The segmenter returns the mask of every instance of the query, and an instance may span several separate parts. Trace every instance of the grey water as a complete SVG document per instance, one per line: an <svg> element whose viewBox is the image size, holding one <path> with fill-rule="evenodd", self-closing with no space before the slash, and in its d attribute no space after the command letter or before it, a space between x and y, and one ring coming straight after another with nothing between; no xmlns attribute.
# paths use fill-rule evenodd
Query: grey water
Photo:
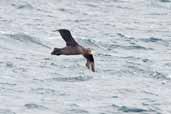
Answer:
<svg viewBox="0 0 171 114"><path fill-rule="evenodd" d="M0 114L128 114L171 114L171 23L171 0L0 0ZM96 72L94 73L88 70L85 66L86 60L81 56L51 56L50 53L54 47L64 47L65 43L59 34L51 31L62 28L70 29L74 38L82 45L90 48L95 51L95 60Z"/></svg>

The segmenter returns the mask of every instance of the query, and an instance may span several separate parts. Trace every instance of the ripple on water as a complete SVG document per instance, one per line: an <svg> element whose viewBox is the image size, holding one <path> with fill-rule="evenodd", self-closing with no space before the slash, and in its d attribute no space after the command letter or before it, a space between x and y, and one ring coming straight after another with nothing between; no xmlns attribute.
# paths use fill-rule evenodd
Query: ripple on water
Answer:
<svg viewBox="0 0 171 114"><path fill-rule="evenodd" d="M170 2L171 2L171 0L158 0L161 2L165 2L163 3Z"/></svg>
<svg viewBox="0 0 171 114"><path fill-rule="evenodd" d="M88 114L90 113L86 110L80 109L72 109L68 110L70 112L68 113L79 114Z"/></svg>
<svg viewBox="0 0 171 114"><path fill-rule="evenodd" d="M162 41L164 40L157 38L153 37L149 37L151 38L141 39L141 40L148 43L149 42L157 42Z"/></svg>
<svg viewBox="0 0 171 114"><path fill-rule="evenodd" d="M152 43L159 44L165 46L169 46L169 43L167 41L160 38L154 37L151 37L147 38L139 39L143 42L148 43Z"/></svg>
<svg viewBox="0 0 171 114"><path fill-rule="evenodd" d="M6 109L0 109L0 114L15 114L17 113L10 111L12 110Z"/></svg>
<svg viewBox="0 0 171 114"><path fill-rule="evenodd" d="M4 34L9 38L10 38L10 41L13 41L11 39L15 40L16 41L18 41L24 44L25 45L32 44L46 48L51 49L50 47L42 43L41 42L39 39L23 33L18 33L16 34ZM14 43L16 42L12 42Z"/></svg>
<svg viewBox="0 0 171 114"><path fill-rule="evenodd" d="M6 67L11 68L15 67L14 66L12 62L6 62Z"/></svg>
<svg viewBox="0 0 171 114"><path fill-rule="evenodd" d="M108 45L107 50L111 51L117 49L115 48L119 48L125 50L152 50L152 48L147 48L143 46L135 44L127 45L123 46L125 45L112 44L110 45Z"/></svg>
<svg viewBox="0 0 171 114"><path fill-rule="evenodd" d="M46 95L44 94L49 95L56 95L57 93L55 90L47 88L38 88L34 89L34 88L30 90L33 92L39 94ZM59 94L59 93L58 92L58 94Z"/></svg>
<svg viewBox="0 0 171 114"><path fill-rule="evenodd" d="M6 86L10 86L13 87L17 85L14 83L4 82L0 82L0 85Z"/></svg>
<svg viewBox="0 0 171 114"><path fill-rule="evenodd" d="M171 78L167 75L161 72L155 71L154 71L149 75L153 78L158 79L171 80Z"/></svg>
<svg viewBox="0 0 171 114"><path fill-rule="evenodd" d="M21 2L17 3L12 3L11 5L17 9L29 9L29 10L33 9L33 6L30 4L26 2Z"/></svg>
<svg viewBox="0 0 171 114"><path fill-rule="evenodd" d="M118 111L130 113L136 113L147 112L148 110L142 108L132 107L125 106L121 106L114 104L112 104L112 107L118 110Z"/></svg>
<svg viewBox="0 0 171 114"><path fill-rule="evenodd" d="M142 112L146 112L147 110L140 108L133 107L121 106L121 108L120 106L118 110L125 112L130 112L128 113L135 112L139 113Z"/></svg>
<svg viewBox="0 0 171 114"><path fill-rule="evenodd" d="M43 110L47 110L48 108L42 105L34 104L35 103L31 103L23 105L28 109L34 109Z"/></svg>
<svg viewBox="0 0 171 114"><path fill-rule="evenodd" d="M48 79L48 81L55 81L68 82L74 82L87 81L91 80L93 77L89 76L77 76L75 77L59 77Z"/></svg>

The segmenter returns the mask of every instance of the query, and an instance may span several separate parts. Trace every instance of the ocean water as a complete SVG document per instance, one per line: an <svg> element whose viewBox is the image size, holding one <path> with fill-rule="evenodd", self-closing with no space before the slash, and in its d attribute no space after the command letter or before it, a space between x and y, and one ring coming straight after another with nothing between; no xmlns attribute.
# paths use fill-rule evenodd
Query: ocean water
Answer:
<svg viewBox="0 0 171 114"><path fill-rule="evenodd" d="M171 114L171 23L171 0L0 0L0 114ZM64 47L65 43L59 34L51 31L62 28L69 29L76 40L83 46L91 48L96 52L94 56L96 68L96 72L94 73L88 70L85 66L86 60L81 56L51 56L50 53L54 47Z"/></svg>

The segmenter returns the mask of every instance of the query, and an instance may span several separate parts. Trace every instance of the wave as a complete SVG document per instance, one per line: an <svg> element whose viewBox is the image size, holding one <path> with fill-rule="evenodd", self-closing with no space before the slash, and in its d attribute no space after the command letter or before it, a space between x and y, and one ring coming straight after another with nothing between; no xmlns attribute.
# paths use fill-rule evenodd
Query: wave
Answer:
<svg viewBox="0 0 171 114"><path fill-rule="evenodd" d="M148 110L143 108L131 107L125 106L121 106L114 104L112 104L112 107L117 109L119 111L129 113L142 113L151 112L151 110Z"/></svg>
<svg viewBox="0 0 171 114"><path fill-rule="evenodd" d="M30 36L25 34L9 34L8 36L13 39L17 40L21 42L28 43L30 43L42 46L43 47L49 48L49 47L41 43L41 41L36 38Z"/></svg>
<svg viewBox="0 0 171 114"><path fill-rule="evenodd" d="M154 37L151 37L147 38L143 38L139 40L145 43L152 43L158 45L159 45L159 44L167 47L168 45L169 47L169 41L164 40L160 38Z"/></svg>
<svg viewBox="0 0 171 114"><path fill-rule="evenodd" d="M68 112L72 114L72 113L75 114L89 114L89 111L88 111L84 109L71 109L66 112Z"/></svg>
<svg viewBox="0 0 171 114"><path fill-rule="evenodd" d="M47 110L48 108L42 105L39 105L34 103L31 103L23 105L28 109L36 109L43 110Z"/></svg>
<svg viewBox="0 0 171 114"><path fill-rule="evenodd" d="M60 77L49 79L47 80L51 81L49 80L53 81L57 81L68 82L74 82L87 81L91 80L93 77L87 76L79 76L75 77Z"/></svg>
<svg viewBox="0 0 171 114"><path fill-rule="evenodd" d="M167 75L167 74L157 71L153 71L150 73L150 77L157 79L171 80L170 76Z"/></svg>
<svg viewBox="0 0 171 114"><path fill-rule="evenodd" d="M8 109L0 109L0 114L16 114L16 113Z"/></svg>
<svg viewBox="0 0 171 114"><path fill-rule="evenodd" d="M33 9L33 6L27 2L25 1L21 1L23 2L12 3L11 6L15 7L17 9Z"/></svg>
<svg viewBox="0 0 171 114"><path fill-rule="evenodd" d="M154 50L151 48L147 48L143 46L136 44L125 45L113 44L109 44L108 46L107 44L107 48L106 46L107 50L111 51L117 49L118 48L126 50Z"/></svg>
<svg viewBox="0 0 171 114"><path fill-rule="evenodd" d="M148 43L149 42L159 42L164 41L162 39L153 37L149 37L151 38L141 39L141 40Z"/></svg>
<svg viewBox="0 0 171 114"><path fill-rule="evenodd" d="M135 107L131 108L133 107L122 106L118 108L120 109L118 110L125 112L132 113L130 112L134 113L132 112L136 113L137 112L138 113L143 112L147 112L147 110L140 108L135 108L137 107L133 108Z"/></svg>
<svg viewBox="0 0 171 114"><path fill-rule="evenodd" d="M38 88L34 89L31 89L31 93L32 92L39 94L46 95L44 94L52 95L56 95L57 93L54 89L44 88Z"/></svg>
<svg viewBox="0 0 171 114"><path fill-rule="evenodd" d="M119 59L123 60L123 58L126 63L125 63L123 68L118 71L119 74L123 76L135 76L150 78L160 80L171 80L171 78L170 74L166 71L159 70L155 70L155 67L151 66L156 63L153 63L155 62L149 59L130 57L132 56L128 57L130 56L126 57L123 57Z"/></svg>
<svg viewBox="0 0 171 114"><path fill-rule="evenodd" d="M150 3L152 7L161 8L167 9L170 10L171 8L171 0L151 0Z"/></svg>
<svg viewBox="0 0 171 114"><path fill-rule="evenodd" d="M171 2L171 0L160 0L158 1L166 3Z"/></svg>
<svg viewBox="0 0 171 114"><path fill-rule="evenodd" d="M42 41L37 38L31 36L23 33L17 33L15 34L5 34L3 35L4 37L0 39L3 43L0 43L0 47L8 48L23 49L36 49L34 48L39 49L41 46L41 48L52 49L47 45L46 45L47 43L46 41L46 44L42 43Z"/></svg>

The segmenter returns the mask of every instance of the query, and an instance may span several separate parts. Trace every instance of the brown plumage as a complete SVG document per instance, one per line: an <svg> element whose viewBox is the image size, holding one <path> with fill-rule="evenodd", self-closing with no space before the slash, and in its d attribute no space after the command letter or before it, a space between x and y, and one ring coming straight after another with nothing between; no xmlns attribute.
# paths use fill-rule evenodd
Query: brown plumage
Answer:
<svg viewBox="0 0 171 114"><path fill-rule="evenodd" d="M63 48L54 48L52 52L50 53L53 55L59 55L57 56L62 55L83 55L86 59L87 60L86 65L87 68L93 70L91 71L95 72L95 67L93 55L90 49L89 48L85 48L77 43L72 36L69 30L65 29L58 29L60 30L56 30L54 31L58 31L62 37L65 42L66 42L66 46Z"/></svg>

